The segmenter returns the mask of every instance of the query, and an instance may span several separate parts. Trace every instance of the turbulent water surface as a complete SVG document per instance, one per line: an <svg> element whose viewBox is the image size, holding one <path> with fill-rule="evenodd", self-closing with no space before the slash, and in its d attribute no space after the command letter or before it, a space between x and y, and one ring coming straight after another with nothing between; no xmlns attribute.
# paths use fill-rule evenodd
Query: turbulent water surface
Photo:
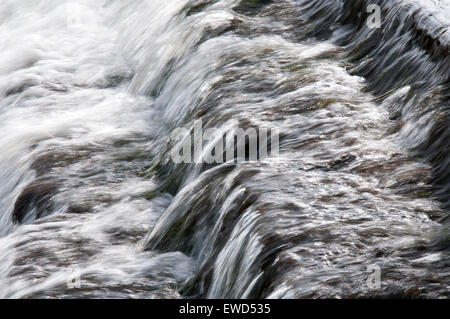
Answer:
<svg viewBox="0 0 450 319"><path fill-rule="evenodd" d="M450 207L450 4L448 0L356 0L252 0L147 0L125 1L2 0L0 8L0 298L171 298L190 297L213 298L249 298L450 297L450 237L448 211ZM279 154L254 161L215 164L176 164L169 155L176 145L170 134L179 126L190 128L200 119L205 127L231 132L239 128L277 129L280 133ZM381 28L369 28L366 23L369 3L381 6ZM366 281L373 266L381 269L381 287L372 290Z"/></svg>

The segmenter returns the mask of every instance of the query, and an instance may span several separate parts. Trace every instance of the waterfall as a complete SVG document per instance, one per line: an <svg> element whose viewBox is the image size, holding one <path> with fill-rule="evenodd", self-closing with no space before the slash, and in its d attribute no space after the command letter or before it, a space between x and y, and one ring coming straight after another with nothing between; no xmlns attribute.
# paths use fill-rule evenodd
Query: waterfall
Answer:
<svg viewBox="0 0 450 319"><path fill-rule="evenodd" d="M276 0L146 0L126 1L4 0L0 5L0 163L0 298L342 298L401 297L448 298L450 289L449 261L450 153L450 2L446 0ZM375 290L366 282L371 269L380 269L382 282Z"/></svg>

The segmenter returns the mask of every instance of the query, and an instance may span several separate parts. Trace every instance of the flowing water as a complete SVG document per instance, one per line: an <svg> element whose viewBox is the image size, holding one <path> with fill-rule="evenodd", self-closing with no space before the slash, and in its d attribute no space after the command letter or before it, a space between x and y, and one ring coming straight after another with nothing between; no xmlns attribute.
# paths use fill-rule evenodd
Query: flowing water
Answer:
<svg viewBox="0 0 450 319"><path fill-rule="evenodd" d="M255 298L450 297L449 231L450 151L450 2L446 0L337 1L321 0L146 0L124 1L2 0L0 11L0 298ZM176 145L170 135L179 126L191 128L198 119L207 127L231 133L238 128L276 129L280 132L279 155L252 161L217 164L175 163L169 155ZM368 4L381 5L381 28L369 28L366 24ZM371 268L381 270L380 287L366 285Z"/></svg>

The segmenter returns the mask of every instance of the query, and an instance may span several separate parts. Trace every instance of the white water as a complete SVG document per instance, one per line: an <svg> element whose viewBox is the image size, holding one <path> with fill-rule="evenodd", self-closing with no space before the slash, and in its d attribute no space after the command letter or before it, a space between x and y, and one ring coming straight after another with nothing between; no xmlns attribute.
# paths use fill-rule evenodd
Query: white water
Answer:
<svg viewBox="0 0 450 319"><path fill-rule="evenodd" d="M139 173L153 160L154 148L160 146L151 139L179 124L224 76L218 70L223 60L250 58L256 66L245 71L252 76L271 79L288 94L261 98L260 93L220 96L216 103L222 117L249 118L257 124L282 125L291 139L284 146L287 150L317 138L320 142L300 155L292 151L268 169L257 184L231 190L232 184L247 167L237 170L216 195L232 194L221 210L213 212L223 217L232 206L234 197L253 187L264 194L276 184L273 203L299 205L313 221L293 230L310 232L342 222L343 233L348 227L357 239L364 225L368 233L383 223L390 241L375 241L380 250L394 244L398 247L412 247L421 235L429 236L437 226L427 215L439 210L437 202L427 199L413 199L395 194L386 189L417 171L427 171L428 167L420 163L391 170L398 175L389 176L389 170L376 177L333 174L324 186L322 173L301 171L353 150L367 163L386 163L405 154L394 138L385 137L387 113L369 101L375 97L363 92L364 79L348 74L341 63L325 61L309 64L305 62L326 53L335 53L339 48L329 43L293 43L279 35L259 35L250 39L234 35L224 35L195 46L208 30L220 30L230 26L239 16L229 8L240 1L218 1L206 11L187 17L177 15L189 0L116 1L8 0L0 4L0 151L0 297L180 297L177 288L194 274L199 261L177 251L160 254L152 251L143 251L141 239L162 229L177 206L189 203L183 196L193 196L200 170L193 170L184 182L185 189L174 198L166 194L148 202L143 196L155 187L156 181L143 179ZM206 293L210 297L223 297L225 288L237 281L233 294L246 298L263 273L251 274L252 263L263 247L255 230L259 215L251 210L242 216L214 263L213 282ZM36 189L47 189L53 205L44 209L38 221L39 205L28 213L22 223L13 223L12 213L18 198L30 184ZM273 297L291 296L311 273L300 267L285 275L285 282L272 292ZM296 114L292 103L306 103L317 96L336 97L336 102L312 115ZM203 248L204 233L195 234L202 256L211 254L213 240L222 225L219 217L210 241ZM360 252L350 238L334 248L344 259ZM67 289L67 280L73 277L73 268L80 270L82 290ZM364 214L368 222L359 228L345 225L346 218L359 221ZM346 212L349 198L368 208ZM333 261L324 247L315 244L320 258ZM420 258L419 263L439 260L445 257L436 254ZM295 68L304 64L308 73L286 71L285 65ZM227 61L231 73L242 73L242 67ZM178 68L166 83L167 66L172 64ZM279 118L278 107L294 114L290 118ZM334 192L338 200L327 206L325 197ZM297 252L288 252L284 259L301 260ZM337 141L355 143L338 150ZM293 187L310 181L306 191ZM246 78L235 82L238 93ZM289 92L289 83L296 83L300 87ZM293 217L281 210L280 216L289 220ZM337 126L345 132L341 135L333 133ZM270 27L281 23L260 21ZM395 257L400 266L404 265L403 257ZM204 177L214 179L212 172L205 172ZM398 220L399 228L387 229ZM348 194L340 203L340 193ZM304 286L314 292L317 286ZM228 120L222 127L235 123ZM329 274L337 270L329 266ZM407 88L396 93L406 93Z"/></svg>
<svg viewBox="0 0 450 319"><path fill-rule="evenodd" d="M133 168L116 162L138 151L146 155L145 141L137 150L132 141L144 141L152 136L157 119L153 118L152 101L148 98L136 95L126 86L108 87L114 78L131 78L133 66L126 56L129 52L126 46L121 46L120 28L114 26L115 9L104 8L105 1L35 1L2 1L0 8L0 122L2 133L0 140L0 236L0 297L20 298L35 295L42 291L49 295L58 287L64 287L74 266L81 267L82 277L93 276L83 282L86 296L107 295L100 290L89 292L90 286L137 286L151 288L149 282L136 282L152 276L151 285L159 284L159 297L174 294L173 289L166 292L160 287L173 281L183 281L192 271L189 259L179 253L156 256L138 251L135 244L141 235L148 231L167 204L167 200L149 204L141 195L153 187L153 183L134 176ZM13 225L11 216L16 198L36 176L41 184L56 184L58 189L53 198L55 203L50 216L33 223L33 212L27 215L28 225ZM86 215L68 214L69 208L75 206L90 210ZM41 177L31 167L44 165L50 160L50 169L43 169ZM108 296L134 296L125 289L114 294L112 289ZM121 148L113 147L114 143L124 141L130 144ZM125 240L118 238L114 244L115 233L129 235ZM168 266L174 278L158 274L167 271ZM11 275L10 270L26 275L15 277ZM18 94L6 95L16 89ZM23 263L18 262L23 254Z"/></svg>

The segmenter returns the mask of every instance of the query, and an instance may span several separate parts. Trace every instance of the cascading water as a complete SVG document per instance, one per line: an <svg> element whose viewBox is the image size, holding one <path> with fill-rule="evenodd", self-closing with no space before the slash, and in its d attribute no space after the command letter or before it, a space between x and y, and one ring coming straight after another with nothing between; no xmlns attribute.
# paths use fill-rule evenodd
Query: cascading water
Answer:
<svg viewBox="0 0 450 319"><path fill-rule="evenodd" d="M449 247L450 131L448 124L450 93L450 5L449 1L370 0L277 0L148 0L122 1L4 0L0 5L0 182L0 298L78 298L82 297L167 298L191 297L214 298L415 297L450 297ZM170 154L178 145L171 135L179 126L192 130L200 119L204 129L215 128L221 132L233 132L242 127L280 131L279 154L252 161L217 163L175 163ZM370 3L381 6L381 28L368 28L366 22ZM370 267L378 267L383 275L380 288L373 290L365 284ZM212 146L205 143L203 157Z"/></svg>

